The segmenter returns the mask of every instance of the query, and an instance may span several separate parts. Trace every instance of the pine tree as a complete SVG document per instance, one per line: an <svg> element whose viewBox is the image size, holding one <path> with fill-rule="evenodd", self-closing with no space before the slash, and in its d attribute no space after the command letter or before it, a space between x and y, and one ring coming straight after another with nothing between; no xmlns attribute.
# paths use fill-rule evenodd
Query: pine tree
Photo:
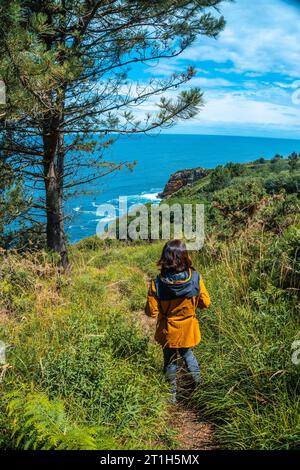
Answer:
<svg viewBox="0 0 300 470"><path fill-rule="evenodd" d="M224 18L219 15L218 8L223 0L156 0L152 1L138 0L33 0L13 1L3 0L0 30L0 75L7 85L8 102L5 129L10 131L9 151L14 168L22 173L41 193L41 197L35 203L35 210L41 210L46 216L47 247L60 253L62 265L67 267L68 261L64 227L64 197L82 184L95 182L100 178L127 165L127 162L109 163L103 160L106 148L113 143L115 134L130 134L143 133L171 125L180 119L188 119L195 115L203 104L202 92L197 88L181 91L175 99L170 99L165 92L176 89L190 80L195 74L194 68L190 67L165 79L153 78L144 83L129 81L130 67L149 62L153 63L162 58L174 58L187 49L201 34L215 39L224 26ZM161 96L155 112L141 115L140 105L153 96Z"/></svg>

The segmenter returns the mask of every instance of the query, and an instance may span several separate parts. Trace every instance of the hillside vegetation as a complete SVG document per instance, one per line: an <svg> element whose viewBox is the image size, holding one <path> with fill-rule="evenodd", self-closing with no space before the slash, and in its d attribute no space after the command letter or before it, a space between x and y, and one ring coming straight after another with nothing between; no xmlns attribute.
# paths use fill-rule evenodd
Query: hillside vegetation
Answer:
<svg viewBox="0 0 300 470"><path fill-rule="evenodd" d="M300 447L299 366L294 364L291 359L293 341L300 338L299 316L300 260L299 252L300 230L299 219L299 202L300 174L295 168L291 172L287 161L277 156L269 162L259 160L251 165L230 164L215 169L204 179L189 187L184 188L169 199L169 203L189 201L204 203L206 208L206 242L203 251L195 255L195 265L204 275L213 299L213 307L202 316L204 339L198 354L203 367L203 381L196 394L196 404L205 416L219 423L219 436L226 447L237 449L288 449Z"/></svg>
<svg viewBox="0 0 300 470"><path fill-rule="evenodd" d="M149 339L143 328L142 318L147 288L147 279L157 273L156 263L164 242L128 242L101 240L91 237L71 247L71 269L65 273L60 272L53 256L41 250L33 253L1 252L0 338L6 343L6 361L1 370L0 446L4 448L47 449L176 448L178 438L170 427L168 419L172 410L167 403L167 387L161 372L161 349ZM199 312L203 341L196 351L202 370L202 383L192 395L193 404L201 417L216 424L216 432L221 448L244 449L294 449L300 447L300 366L292 363L292 343L300 337L299 312L299 198L300 172L281 158L274 158L271 162L259 161L247 165L229 164L211 171L208 176L174 194L166 202L204 202L206 209L206 241L203 250L193 253L193 264L202 274L212 298L212 306L207 312Z"/></svg>

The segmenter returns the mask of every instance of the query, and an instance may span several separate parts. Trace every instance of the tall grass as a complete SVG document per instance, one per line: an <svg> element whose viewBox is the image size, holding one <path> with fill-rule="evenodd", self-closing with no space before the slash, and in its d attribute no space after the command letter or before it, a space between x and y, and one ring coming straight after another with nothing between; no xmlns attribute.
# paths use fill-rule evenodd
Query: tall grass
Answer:
<svg viewBox="0 0 300 470"><path fill-rule="evenodd" d="M3 398L0 415L1 430L0 445L4 448L69 448L76 445L80 448L142 448L152 447L155 441L161 448L172 444L164 442L164 435L168 434L166 427L167 394L160 372L160 352L143 333L134 310L143 306L147 289L145 280L138 269L126 265L130 252L120 263L120 253L104 245L101 254L88 249L82 250L74 249L72 256L72 269L68 274L61 275L49 259L40 259L38 254L23 260L13 253L3 260L2 283L7 286L2 295L3 314L10 320L1 322L0 335L7 345L7 361L9 366L0 387ZM57 413L58 409L62 417L57 420L68 422L68 428L78 437L73 441L61 440L59 435L45 435L48 417ZM100 258L112 255L110 263L105 262L105 269ZM80 439L88 428L91 441ZM40 410L45 410L45 422L41 422ZM24 305L15 301L24 298ZM127 246L121 248L125 256ZM23 417L22 409L29 411ZM24 388L31 391L23 393Z"/></svg>
<svg viewBox="0 0 300 470"><path fill-rule="evenodd" d="M296 314L296 300L286 296L286 292L275 287L262 276L260 280L255 279L255 289L251 284L252 276L245 270L249 262L245 254L245 240L241 243L236 242L228 246L220 253L218 262L208 263L207 257L197 256L195 261L198 268L202 270L204 261L206 267L203 274L212 297L212 307L200 317L203 331L203 343L196 352L202 367L202 385L197 390L194 400L202 415L218 423L218 435L225 448L238 449L291 449L300 447L300 418L299 397L300 385L299 366L294 365L291 360L291 343L300 335L299 318Z"/></svg>

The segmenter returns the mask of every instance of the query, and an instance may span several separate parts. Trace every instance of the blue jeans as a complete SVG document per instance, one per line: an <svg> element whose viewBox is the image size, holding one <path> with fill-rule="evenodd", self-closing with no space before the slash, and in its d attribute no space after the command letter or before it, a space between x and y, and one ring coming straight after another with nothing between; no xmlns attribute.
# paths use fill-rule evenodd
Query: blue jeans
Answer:
<svg viewBox="0 0 300 470"><path fill-rule="evenodd" d="M176 381L177 359L177 350L183 359L186 367L193 379L195 383L199 383L200 379L200 370L198 362L196 358L193 353L192 348L163 348L164 362L164 372L168 381L170 382L171 388L171 392L175 397L176 393Z"/></svg>

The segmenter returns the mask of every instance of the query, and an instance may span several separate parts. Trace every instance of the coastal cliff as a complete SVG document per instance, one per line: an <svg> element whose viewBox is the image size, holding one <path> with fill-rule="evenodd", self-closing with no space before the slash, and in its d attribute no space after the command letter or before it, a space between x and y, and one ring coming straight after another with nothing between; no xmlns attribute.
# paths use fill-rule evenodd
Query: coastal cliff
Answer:
<svg viewBox="0 0 300 470"><path fill-rule="evenodd" d="M192 184L198 180L203 178L207 176L209 172L209 170L199 167L199 168L180 170L172 174L169 179L164 189L158 196L161 198L166 198L173 194L185 186Z"/></svg>

